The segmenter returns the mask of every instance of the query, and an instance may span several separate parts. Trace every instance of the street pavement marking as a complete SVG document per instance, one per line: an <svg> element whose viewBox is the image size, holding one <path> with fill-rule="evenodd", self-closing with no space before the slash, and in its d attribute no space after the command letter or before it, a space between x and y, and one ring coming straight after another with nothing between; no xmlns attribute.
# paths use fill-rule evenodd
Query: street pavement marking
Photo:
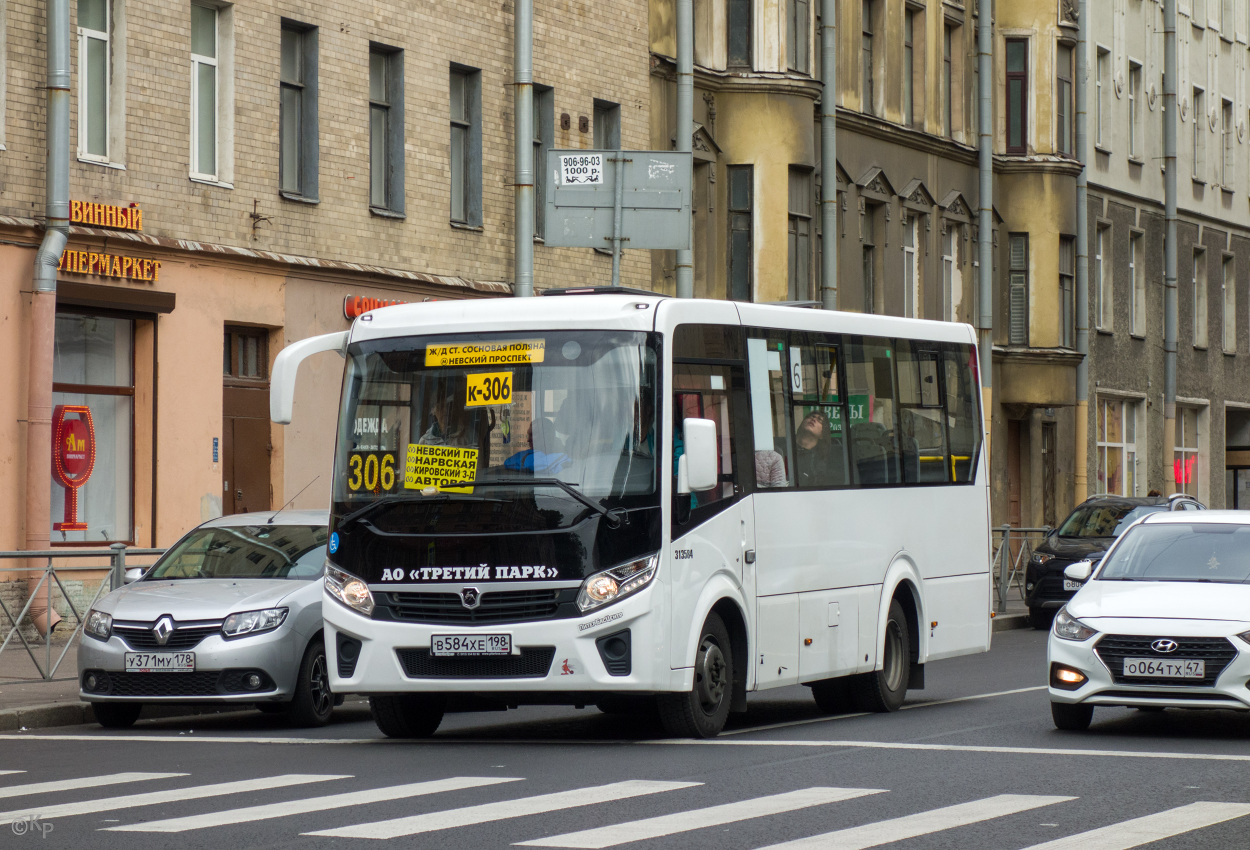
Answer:
<svg viewBox="0 0 1250 850"><path fill-rule="evenodd" d="M25 773L27 771L21 770L0 770L0 775L8 775Z"/></svg>
<svg viewBox="0 0 1250 850"><path fill-rule="evenodd" d="M96 787L150 780L181 777L189 774L182 773L166 773L127 772L108 775L95 776L76 779L43 782L12 786L0 786L0 799L20 796Z"/></svg>
<svg viewBox="0 0 1250 850"><path fill-rule="evenodd" d="M815 787L625 823L517 843L517 846L572 848L603 848L716 826L734 823L754 818L778 814L885 792L885 789Z"/></svg>
<svg viewBox="0 0 1250 850"><path fill-rule="evenodd" d="M1217 802L1195 802L1190 804L1032 846L1024 850L1126 850L1250 814L1250 804Z"/></svg>
<svg viewBox="0 0 1250 850"><path fill-rule="evenodd" d="M1060 802L1071 801L1075 797L1005 794L967 803L954 805L887 820L875 822L773 845L762 850L861 850L934 833L960 826L1001 817Z"/></svg>
<svg viewBox="0 0 1250 850"><path fill-rule="evenodd" d="M47 806L39 806L16 811L0 812L0 826L37 815L45 821L51 818L84 814L172 802L177 802L230 794L257 791L330 780L353 778L349 775L329 775L288 774L277 776L176 789Z"/></svg>
<svg viewBox="0 0 1250 850"><path fill-rule="evenodd" d="M338 828L305 833L303 835L379 839L399 837L591 805L698 786L703 783L632 780L604 785L466 807Z"/></svg>
<svg viewBox="0 0 1250 850"><path fill-rule="evenodd" d="M108 827L107 831L152 832L171 833L202 828L243 823L307 813L407 798L423 795L522 781L518 778L484 777L454 777L450 778L311 798L303 798L285 802L234 809L197 815L122 826Z"/></svg>

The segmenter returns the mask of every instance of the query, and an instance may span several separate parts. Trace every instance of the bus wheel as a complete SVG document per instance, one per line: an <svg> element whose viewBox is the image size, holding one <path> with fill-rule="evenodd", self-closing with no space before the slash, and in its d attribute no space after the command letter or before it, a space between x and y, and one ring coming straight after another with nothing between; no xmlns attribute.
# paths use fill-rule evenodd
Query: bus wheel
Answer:
<svg viewBox="0 0 1250 850"><path fill-rule="evenodd" d="M696 652L693 687L689 692L680 694L661 694L658 698L660 718L666 732L673 737L704 738L715 737L723 728L728 716L732 699L733 677L733 662L729 635L719 616L712 612L704 623Z"/></svg>
<svg viewBox="0 0 1250 850"><path fill-rule="evenodd" d="M819 710L823 713L832 715L851 712L854 707L854 702L849 677L840 677L813 682L810 686L812 695Z"/></svg>
<svg viewBox="0 0 1250 850"><path fill-rule="evenodd" d="M882 651L882 669L854 677L854 695L857 706L863 711L888 712L897 710L904 703L911 664L908 622L904 610L897 600L892 600L889 608Z"/></svg>
<svg viewBox="0 0 1250 850"><path fill-rule="evenodd" d="M369 701L371 713L377 726L388 738L423 738L432 736L440 724L446 708L446 696L441 694L396 694L370 696Z"/></svg>

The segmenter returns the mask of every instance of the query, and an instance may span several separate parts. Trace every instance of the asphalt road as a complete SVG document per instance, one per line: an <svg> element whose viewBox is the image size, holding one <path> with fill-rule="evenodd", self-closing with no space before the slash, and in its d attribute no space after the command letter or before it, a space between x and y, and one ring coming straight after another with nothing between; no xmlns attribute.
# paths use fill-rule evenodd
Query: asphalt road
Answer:
<svg viewBox="0 0 1250 850"><path fill-rule="evenodd" d="M808 848L965 848L1117 850L1121 848L1243 848L1250 845L1250 713L1099 709L1087 734L1054 730L1044 688L1045 634L1021 631L998 633L991 653L931 664L926 687L894 715L820 716L803 687L780 690L752 699L750 711L713 742L664 741L651 725L586 710L532 707L505 713L449 715L434 740L418 743L383 740L360 702L349 701L325 729L292 731L255 712L150 721L120 733L83 725L50 733L0 735L0 847L127 848L375 848L380 840L404 848L619 847L629 850Z"/></svg>

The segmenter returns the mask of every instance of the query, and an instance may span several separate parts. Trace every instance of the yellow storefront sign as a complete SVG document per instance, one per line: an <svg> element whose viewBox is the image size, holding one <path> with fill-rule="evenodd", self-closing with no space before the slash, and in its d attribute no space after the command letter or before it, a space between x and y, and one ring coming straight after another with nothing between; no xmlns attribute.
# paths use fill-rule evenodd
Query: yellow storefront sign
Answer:
<svg viewBox="0 0 1250 850"><path fill-rule="evenodd" d="M466 407L472 407L494 405L507 405L512 403L512 372L496 372L494 373L479 373L467 375L466 397Z"/></svg>
<svg viewBox="0 0 1250 850"><path fill-rule="evenodd" d="M427 346L425 362L426 367L449 366L462 367L538 363L543 362L545 353L545 340L522 340L482 343L434 344Z"/></svg>
<svg viewBox="0 0 1250 850"><path fill-rule="evenodd" d="M423 489L432 487L450 492L471 493L472 487L448 487L444 485L473 480L476 476L478 450L474 449L435 445L408 444L404 476L404 488L409 489Z"/></svg>

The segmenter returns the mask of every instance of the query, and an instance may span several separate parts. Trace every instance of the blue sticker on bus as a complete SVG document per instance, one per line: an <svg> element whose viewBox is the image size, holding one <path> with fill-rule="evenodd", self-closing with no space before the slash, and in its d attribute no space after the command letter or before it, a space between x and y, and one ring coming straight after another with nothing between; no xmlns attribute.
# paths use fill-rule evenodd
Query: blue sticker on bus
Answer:
<svg viewBox="0 0 1250 850"><path fill-rule="evenodd" d="M336 531L329 536L328 550L330 554L336 553L339 547L339 537Z"/></svg>

